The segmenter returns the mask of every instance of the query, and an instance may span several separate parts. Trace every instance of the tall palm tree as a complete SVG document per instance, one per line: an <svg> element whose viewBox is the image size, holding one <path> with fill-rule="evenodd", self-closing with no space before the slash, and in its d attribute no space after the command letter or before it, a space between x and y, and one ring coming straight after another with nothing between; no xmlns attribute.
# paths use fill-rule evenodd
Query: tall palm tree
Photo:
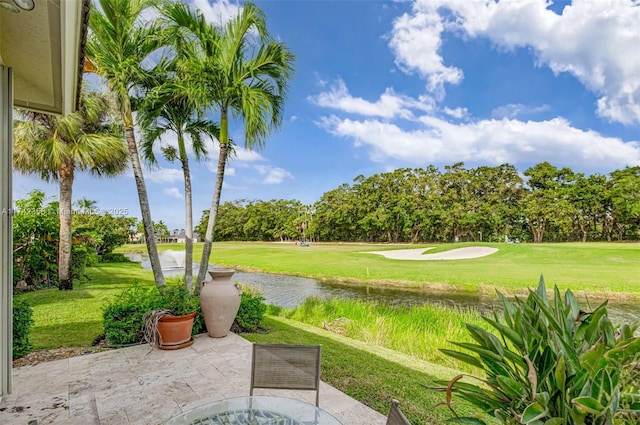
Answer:
<svg viewBox="0 0 640 425"><path fill-rule="evenodd" d="M160 146L165 156L168 161L180 160L183 172L185 200L185 285L190 293L192 289L193 259L193 222L191 178L185 136L189 135L191 139L192 150L197 160L207 157L207 150L202 136L207 136L213 138L217 137L219 130L217 125L204 117L204 107L189 94L193 89L188 88L175 79L175 73L168 72L166 81L160 80L160 85L152 89L145 99L139 113L141 126L143 130L142 148L144 157L150 164L157 164L154 148L166 132L174 132L177 136L178 149L173 146ZM180 56L176 55L175 60L179 60Z"/></svg>
<svg viewBox="0 0 640 425"><path fill-rule="evenodd" d="M16 169L25 174L38 174L45 181L59 181L59 216L60 222L58 264L59 290L72 290L71 255L72 189L76 171L86 171L93 175L109 177L119 175L128 168L128 155L120 127L113 124L112 109L106 96L93 92L83 91L80 107L77 112L63 117L31 112L18 113L20 118L15 125L15 141L13 159Z"/></svg>
<svg viewBox="0 0 640 425"><path fill-rule="evenodd" d="M95 7L90 16L90 33L87 41L86 52L88 58L96 68L96 73L106 80L110 90L117 99L121 115L131 163L136 184L144 229L146 245L156 285L160 287L165 285L154 234L149 202L134 131L134 121L131 97L144 81L150 78L149 68L142 63L161 47L156 35L159 29L155 22L145 22L143 18L147 12L154 13L150 10L158 5L159 0L99 0L100 10Z"/></svg>
<svg viewBox="0 0 640 425"><path fill-rule="evenodd" d="M246 3L240 13L222 28L207 23L202 15L185 6L176 13L169 15L177 27L189 30L193 38L188 47L191 51L185 63L184 78L196 79L206 91L209 101L220 113L219 153L216 180L212 199L197 283L197 289L206 276L210 257L214 225L219 204L226 164L232 146L229 137L229 115L242 119L245 129L245 144L248 149L261 148L272 131L280 127L282 120L282 110L289 81L292 76L294 56L284 44L273 40L267 31L264 13L252 3Z"/></svg>

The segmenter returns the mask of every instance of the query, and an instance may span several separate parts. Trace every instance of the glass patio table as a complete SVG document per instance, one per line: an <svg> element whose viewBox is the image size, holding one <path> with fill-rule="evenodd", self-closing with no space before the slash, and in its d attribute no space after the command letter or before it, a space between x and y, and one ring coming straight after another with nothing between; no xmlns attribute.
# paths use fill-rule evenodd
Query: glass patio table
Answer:
<svg viewBox="0 0 640 425"><path fill-rule="evenodd" d="M339 421L327 412L313 405L300 400L271 396L247 396L220 400L200 406L176 416L163 424L166 425L295 425L342 425Z"/></svg>

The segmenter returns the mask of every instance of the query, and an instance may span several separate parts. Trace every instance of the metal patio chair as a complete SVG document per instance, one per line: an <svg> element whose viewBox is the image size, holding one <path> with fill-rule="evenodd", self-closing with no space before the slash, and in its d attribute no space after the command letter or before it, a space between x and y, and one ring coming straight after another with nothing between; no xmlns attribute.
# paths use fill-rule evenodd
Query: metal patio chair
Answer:
<svg viewBox="0 0 640 425"><path fill-rule="evenodd" d="M394 399L392 402L388 415L386 425L412 425L402 412L399 407L399 401Z"/></svg>
<svg viewBox="0 0 640 425"><path fill-rule="evenodd" d="M256 388L307 390L316 390L316 406L319 406L319 393L321 346L273 344L260 344L254 343L253 348L250 391L251 396L255 387Z"/></svg>

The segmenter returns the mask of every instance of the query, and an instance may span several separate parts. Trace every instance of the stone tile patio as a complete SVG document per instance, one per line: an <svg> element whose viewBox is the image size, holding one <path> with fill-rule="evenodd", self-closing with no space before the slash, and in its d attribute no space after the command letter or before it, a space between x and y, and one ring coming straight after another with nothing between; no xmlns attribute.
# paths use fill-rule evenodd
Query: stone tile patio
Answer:
<svg viewBox="0 0 640 425"><path fill-rule="evenodd" d="M138 346L17 368L13 372L13 393L0 400L0 424L13 425L42 425L46 424L75 425L109 425L132 424L149 425L161 423L173 416L208 402L226 398L249 395L251 343L236 335L230 333L227 337L216 339L203 335L196 337L193 346L181 350L167 351L152 349L147 345ZM383 425L386 421L385 417L327 384L322 382L320 393L320 406L346 425ZM315 392L255 390L260 395L272 394L302 399L315 404Z"/></svg>

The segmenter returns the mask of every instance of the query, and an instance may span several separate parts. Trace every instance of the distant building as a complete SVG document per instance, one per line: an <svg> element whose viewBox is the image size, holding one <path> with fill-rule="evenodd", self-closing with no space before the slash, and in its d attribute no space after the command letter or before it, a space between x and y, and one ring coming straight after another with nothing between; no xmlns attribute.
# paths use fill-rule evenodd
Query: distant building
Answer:
<svg viewBox="0 0 640 425"><path fill-rule="evenodd" d="M168 237L161 237L156 233L155 238L156 243L177 243L186 244L186 234L185 229L175 229L170 231ZM131 236L130 241L133 243L144 243L144 233L137 233L132 235ZM194 232L193 235L193 242L199 242L199 235Z"/></svg>
<svg viewBox="0 0 640 425"><path fill-rule="evenodd" d="M170 230L169 238L168 236L167 242L172 243L182 243L182 244L186 243L186 233L185 229L175 229L171 231ZM199 236L198 234L194 232L193 235L193 242L199 242Z"/></svg>

